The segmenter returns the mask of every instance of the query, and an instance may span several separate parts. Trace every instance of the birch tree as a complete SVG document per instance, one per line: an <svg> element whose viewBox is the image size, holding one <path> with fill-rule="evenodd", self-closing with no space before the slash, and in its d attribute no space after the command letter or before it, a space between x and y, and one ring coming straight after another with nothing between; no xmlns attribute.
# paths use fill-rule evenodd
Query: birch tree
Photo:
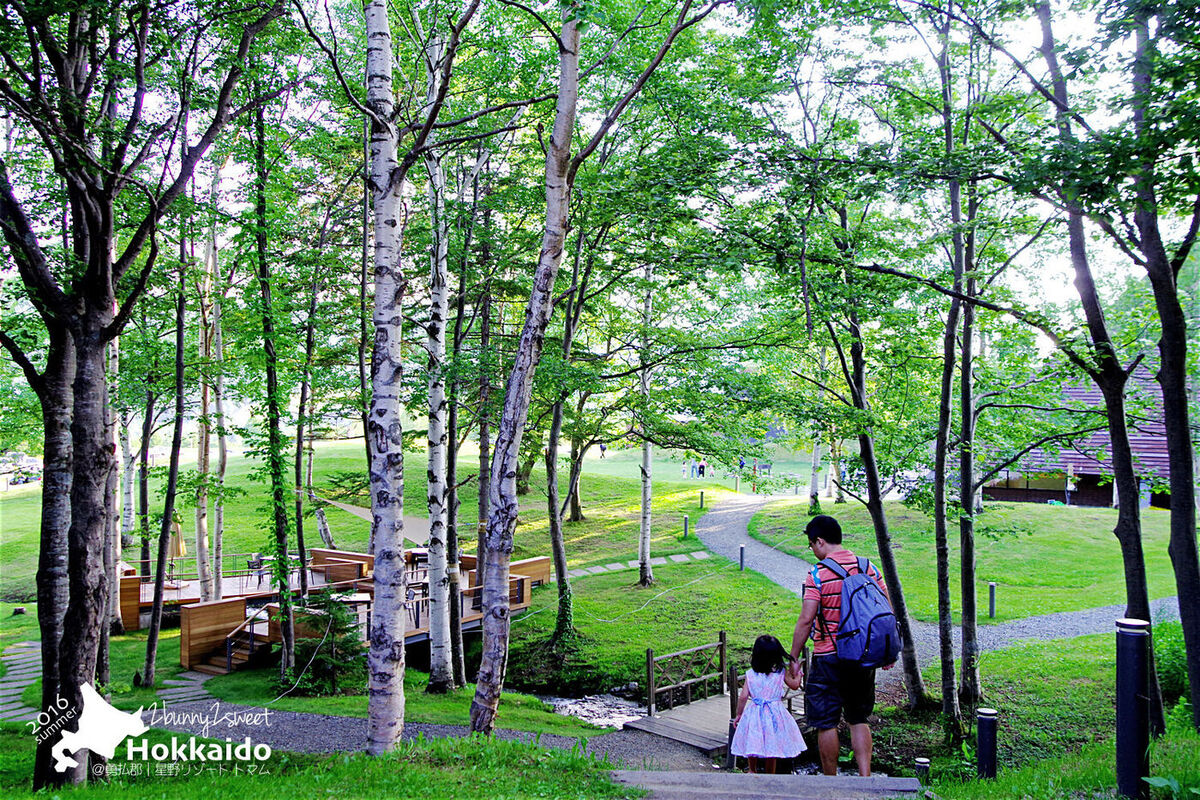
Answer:
<svg viewBox="0 0 1200 800"><path fill-rule="evenodd" d="M483 606L483 654L471 711L471 727L473 731L491 732L498 707L507 664L509 633L509 567L518 512L517 485L518 462L537 364L540 359L553 305L554 284L564 249L570 209L570 196L576 174L660 64L678 35L701 20L726 0L716 0L692 16L692 0L683 1L671 27L648 64L603 118L595 132L575 155L571 156L580 84L580 30L583 8L564 5L557 33L539 16L539 23L552 34L559 54L558 87L553 128L546 149L545 172L546 219L524 325L518 341L516 357L510 373L491 466L490 510L482 559L484 563Z"/></svg>

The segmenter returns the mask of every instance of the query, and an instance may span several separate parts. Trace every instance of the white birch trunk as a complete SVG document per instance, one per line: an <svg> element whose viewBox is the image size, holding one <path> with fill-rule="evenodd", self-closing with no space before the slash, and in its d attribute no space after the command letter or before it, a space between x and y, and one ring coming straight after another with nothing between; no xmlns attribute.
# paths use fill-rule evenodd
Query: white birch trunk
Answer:
<svg viewBox="0 0 1200 800"><path fill-rule="evenodd" d="M213 600L222 600L224 505L223 490L228 461L228 445L224 409L224 372L223 311L224 289L219 270L219 252L216 244L215 227L210 232L211 261L214 284L212 311L212 345L214 378L212 389L212 396L218 443L218 458L216 472L213 477L213 484L216 490L213 504L212 553Z"/></svg>
<svg viewBox="0 0 1200 800"><path fill-rule="evenodd" d="M448 311L448 228L445 212L445 176L440 161L431 153L426 153L425 162L429 177L428 191L432 215L433 246L430 257L430 314L426 329L428 362L428 437L427 496L429 520L428 557L430 671L427 692L444 693L454 688L451 648L449 594L446 542L447 524L447 422L448 410L445 375L446 345L446 323ZM431 104L437 91L443 48L441 40L435 35L426 48L427 102Z"/></svg>
<svg viewBox="0 0 1200 800"><path fill-rule="evenodd" d="M214 599L214 582L209 560L208 501L208 485L211 449L210 442L211 431L210 416L210 386L208 373L212 360L212 316L213 260L215 248L214 237L210 234L207 238L203 260L204 268L200 282L198 303L199 307L198 344L202 366L200 373L200 404L197 425L197 469L199 477L195 495L195 546L199 584L202 603ZM220 171L214 176L210 200L215 198Z"/></svg>
<svg viewBox="0 0 1200 800"><path fill-rule="evenodd" d="M642 422L641 511L638 552L639 556L639 585L648 586L655 582L650 562L652 483L652 446L648 436L646 422ZM643 321L644 334L642 361L648 360L650 331L652 321L653 279L653 264L646 264L646 280L647 284L643 310ZM639 372L640 387L644 403L648 414L650 399L650 369L648 365Z"/></svg>
<svg viewBox="0 0 1200 800"><path fill-rule="evenodd" d="M483 652L471 711L471 729L490 733L493 727L507 666L510 618L508 582L514 531L518 513L516 484L520 447L530 399L534 372L539 361L552 309L554 281L561 262L569 213L569 183L570 153L576 113L579 79L579 32L573 10L568 8L561 28L560 71L555 120L545 161L546 224L531 294L507 389L491 467L490 512L485 539L485 551L479 555L484 566L483 603Z"/></svg>
<svg viewBox="0 0 1200 800"><path fill-rule="evenodd" d="M373 321L375 334L372 361L372 397L367 421L371 452L369 471L375 551L373 612L369 634L367 752L375 756L391 751L400 739L404 722L405 617L406 583L403 538L402 346L403 282L399 261L406 210L403 205L402 183L397 156L397 132L391 122L394 109L392 82L392 44L386 0L369 0L365 5L367 45L367 103L374 115L371 133L371 186L375 209L373 266L375 279Z"/></svg>
<svg viewBox="0 0 1200 800"><path fill-rule="evenodd" d="M818 428L815 433L813 441L810 476L808 495L808 514L813 515L820 511L820 477L822 458L822 451L821 432ZM819 372L824 375L827 364L825 346L819 350Z"/></svg>
<svg viewBox="0 0 1200 800"><path fill-rule="evenodd" d="M133 546L134 516L133 495L135 454L131 446L129 429L132 423L132 414L128 405L122 404L119 416L118 432L121 450L122 468L121 489L122 493L121 510L121 534L123 546Z"/></svg>

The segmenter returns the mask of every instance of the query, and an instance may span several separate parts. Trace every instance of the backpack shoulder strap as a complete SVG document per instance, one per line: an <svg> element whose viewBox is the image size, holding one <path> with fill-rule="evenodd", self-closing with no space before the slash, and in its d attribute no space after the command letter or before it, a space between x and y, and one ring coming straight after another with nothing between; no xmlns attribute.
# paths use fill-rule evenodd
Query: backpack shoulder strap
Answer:
<svg viewBox="0 0 1200 800"><path fill-rule="evenodd" d="M859 571L863 574L869 577L870 563L868 559L864 557L858 557L857 560Z"/></svg>
<svg viewBox="0 0 1200 800"><path fill-rule="evenodd" d="M815 564L811 570L811 574L815 588L820 589L821 585L821 581L819 575L819 564Z"/></svg>
<svg viewBox="0 0 1200 800"><path fill-rule="evenodd" d="M832 558L830 557L822 560L819 564L823 565L836 575L840 579L845 580L848 576L847 571L837 562Z"/></svg>

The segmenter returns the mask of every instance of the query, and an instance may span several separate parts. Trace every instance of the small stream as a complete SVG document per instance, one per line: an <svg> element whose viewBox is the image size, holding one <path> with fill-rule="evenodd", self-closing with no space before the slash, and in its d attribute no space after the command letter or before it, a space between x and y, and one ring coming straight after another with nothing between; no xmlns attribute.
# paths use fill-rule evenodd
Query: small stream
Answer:
<svg viewBox="0 0 1200 800"><path fill-rule="evenodd" d="M553 707L555 713L573 716L597 726L619 729L627 722L645 716L645 707L638 703L610 694L601 694L577 698L566 698L551 696L541 696L540 699Z"/></svg>

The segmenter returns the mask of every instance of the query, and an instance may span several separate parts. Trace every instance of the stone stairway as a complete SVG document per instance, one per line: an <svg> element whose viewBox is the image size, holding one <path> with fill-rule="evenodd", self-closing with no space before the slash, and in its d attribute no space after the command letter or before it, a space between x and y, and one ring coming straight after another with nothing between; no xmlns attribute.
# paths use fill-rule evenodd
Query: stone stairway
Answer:
<svg viewBox="0 0 1200 800"><path fill-rule="evenodd" d="M919 798L922 793L919 781L914 778L843 776L772 775L722 772L700 773L695 772L615 771L612 777L619 783L648 790L650 800L873 800L877 798Z"/></svg>

